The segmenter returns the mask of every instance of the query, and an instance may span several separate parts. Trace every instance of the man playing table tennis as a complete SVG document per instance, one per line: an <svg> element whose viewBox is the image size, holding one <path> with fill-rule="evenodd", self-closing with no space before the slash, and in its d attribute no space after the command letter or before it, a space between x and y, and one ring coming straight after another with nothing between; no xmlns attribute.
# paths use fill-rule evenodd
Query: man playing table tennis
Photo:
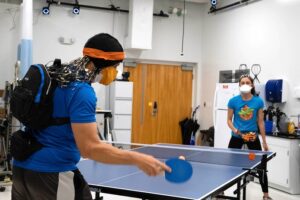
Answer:
<svg viewBox="0 0 300 200"><path fill-rule="evenodd" d="M256 95L253 79L248 75L242 75L239 80L240 94L230 99L228 103L228 114L227 123L230 129L232 130L231 137L228 148L236 148L241 149L245 143L249 149L256 150L262 150L262 149L258 135L258 131L259 129L263 142L263 147L265 151L268 151L268 146L266 141L264 124L263 117L263 109L264 105L262 99ZM271 200L268 193L268 179L266 173L264 176L261 171L259 174L259 180L264 194L263 196L263 200Z"/></svg>
<svg viewBox="0 0 300 200"><path fill-rule="evenodd" d="M124 58L124 51L118 40L107 34L102 33L94 36L87 41L83 50L83 57L75 60L54 70L58 70L55 76L59 85L56 89L54 95L54 102L53 117L69 117L71 123L58 126L50 126L33 135L44 147L36 152L24 161L20 161L14 160L13 167L13 175L12 200L42 200L46 199L65 200L92 200L88 185L75 165L79 162L81 156L87 158L100 162L112 164L122 164L135 165L150 176L155 176L161 174L164 170L169 172L172 170L163 163L151 156L137 152L121 150L110 145L100 141L97 132L95 113L97 99L94 91L90 83L98 79L101 84L107 85L115 79L117 74L116 67Z"/></svg>

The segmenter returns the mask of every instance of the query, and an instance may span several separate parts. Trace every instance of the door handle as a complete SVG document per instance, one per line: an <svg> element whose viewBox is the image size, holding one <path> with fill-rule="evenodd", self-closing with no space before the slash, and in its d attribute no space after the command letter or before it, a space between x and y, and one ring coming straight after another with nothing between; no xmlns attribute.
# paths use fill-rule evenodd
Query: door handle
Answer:
<svg viewBox="0 0 300 200"><path fill-rule="evenodd" d="M152 116L156 116L156 115L158 111L158 106L156 101L154 101L152 111Z"/></svg>

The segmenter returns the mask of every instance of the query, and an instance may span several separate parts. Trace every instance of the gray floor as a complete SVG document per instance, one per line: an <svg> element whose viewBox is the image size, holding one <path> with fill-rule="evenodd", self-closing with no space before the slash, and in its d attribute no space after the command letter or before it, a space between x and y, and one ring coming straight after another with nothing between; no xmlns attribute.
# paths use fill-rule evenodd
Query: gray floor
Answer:
<svg viewBox="0 0 300 200"><path fill-rule="evenodd" d="M262 195L260 187L260 185L256 183L250 183L247 187L247 200L258 200L262 199ZM300 200L300 195L290 195L284 192L279 191L275 189L270 188L270 196L275 200ZM133 198L118 196L106 194L103 194L104 198L104 200L135 200L135 198ZM11 186L7 186L5 191L4 192L0 192L0 199L3 200L11 200L10 194L11 190ZM230 189L225 193L230 193Z"/></svg>

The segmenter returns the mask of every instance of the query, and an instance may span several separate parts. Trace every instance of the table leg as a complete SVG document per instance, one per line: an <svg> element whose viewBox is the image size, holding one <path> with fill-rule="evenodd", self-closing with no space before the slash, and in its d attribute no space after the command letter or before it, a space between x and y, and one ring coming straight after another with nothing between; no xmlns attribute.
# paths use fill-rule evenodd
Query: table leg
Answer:
<svg viewBox="0 0 300 200"><path fill-rule="evenodd" d="M246 184L243 188L243 200L246 200ZM243 185L248 183L245 182L247 182L246 177L244 177L243 180Z"/></svg>
<svg viewBox="0 0 300 200"><path fill-rule="evenodd" d="M241 182L241 178L237 183L237 199L240 200L240 192Z"/></svg>
<svg viewBox="0 0 300 200"><path fill-rule="evenodd" d="M100 192L95 192L95 199L93 200L103 200L103 196L100 196Z"/></svg>

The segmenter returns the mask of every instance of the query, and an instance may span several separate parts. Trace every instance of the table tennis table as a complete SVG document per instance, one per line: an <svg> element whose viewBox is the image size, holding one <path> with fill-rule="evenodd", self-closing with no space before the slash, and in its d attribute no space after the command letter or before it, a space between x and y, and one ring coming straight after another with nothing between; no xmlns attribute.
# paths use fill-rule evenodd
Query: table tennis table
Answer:
<svg viewBox="0 0 300 200"><path fill-rule="evenodd" d="M183 155L191 164L193 168L193 175L189 180L183 183L174 183L167 181L163 175L154 177L150 177L145 174L135 166L125 165L116 165L104 164L89 160L82 160L78 163L78 167L92 191L96 192L96 200L103 199L99 196L101 192L144 199L210 199L217 196L223 199L246 199L246 186L249 181L247 178L250 174L255 175L255 170L266 170L266 165L267 161L274 157L276 153L250 150L224 149L215 148L183 145L159 144L154 145L136 146L131 150L152 155L162 161ZM232 196L218 195L235 184L238 185ZM250 152L254 152L256 156L254 160L250 160L248 156Z"/></svg>

